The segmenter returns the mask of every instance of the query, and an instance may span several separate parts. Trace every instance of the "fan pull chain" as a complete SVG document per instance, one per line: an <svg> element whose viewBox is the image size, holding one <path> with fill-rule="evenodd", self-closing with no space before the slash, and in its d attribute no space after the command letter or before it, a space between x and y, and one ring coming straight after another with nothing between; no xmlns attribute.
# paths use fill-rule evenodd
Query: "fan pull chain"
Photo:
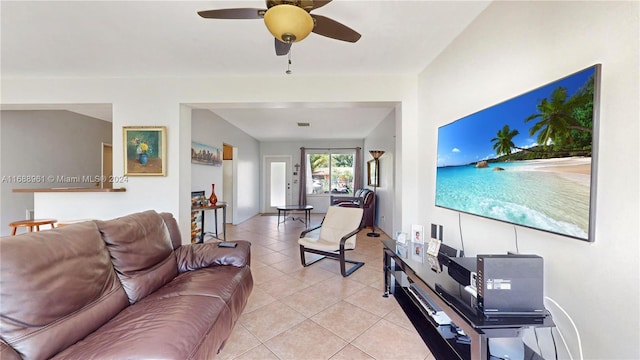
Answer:
<svg viewBox="0 0 640 360"><path fill-rule="evenodd" d="M288 53L288 63L286 73L287 74L289 75L292 74L290 67L292 63L291 58L291 48Z"/></svg>

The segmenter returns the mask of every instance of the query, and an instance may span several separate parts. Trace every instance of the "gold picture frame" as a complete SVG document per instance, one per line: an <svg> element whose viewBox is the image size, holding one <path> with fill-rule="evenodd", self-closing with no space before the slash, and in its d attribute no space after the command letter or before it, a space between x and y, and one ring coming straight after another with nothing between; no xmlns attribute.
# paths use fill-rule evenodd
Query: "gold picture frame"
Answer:
<svg viewBox="0 0 640 360"><path fill-rule="evenodd" d="M378 187L379 185L378 163L377 160L373 159L367 162L367 182L368 186Z"/></svg>
<svg viewBox="0 0 640 360"><path fill-rule="evenodd" d="M123 130L124 168L124 175L129 176L166 176L167 165L166 164L167 151L166 132L166 127L162 126L125 126Z"/></svg>

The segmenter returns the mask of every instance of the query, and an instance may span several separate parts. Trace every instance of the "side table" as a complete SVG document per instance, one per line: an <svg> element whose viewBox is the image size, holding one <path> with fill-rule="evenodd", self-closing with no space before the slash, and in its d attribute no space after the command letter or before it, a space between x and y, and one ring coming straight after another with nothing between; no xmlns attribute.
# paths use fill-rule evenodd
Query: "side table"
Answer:
<svg viewBox="0 0 640 360"><path fill-rule="evenodd" d="M204 234L205 236L204 227L204 212L210 210L214 210L215 234L212 236L220 240L226 241L226 214L227 202L219 202L214 205L200 206L192 206L191 212L195 212L200 211L202 216L201 217L201 226L202 232L200 236L200 243L204 242ZM218 210L222 208L223 224L223 236L221 239L218 229Z"/></svg>
<svg viewBox="0 0 640 360"><path fill-rule="evenodd" d="M281 223L285 223L287 219L287 215L289 212L300 211L304 211L304 218L297 218L292 217L292 220L298 220L304 224L305 224L305 227L308 227L310 220L310 213L314 206L308 205L284 205L282 206L277 206L278 212L278 228ZM280 221L281 212L284 220Z"/></svg>

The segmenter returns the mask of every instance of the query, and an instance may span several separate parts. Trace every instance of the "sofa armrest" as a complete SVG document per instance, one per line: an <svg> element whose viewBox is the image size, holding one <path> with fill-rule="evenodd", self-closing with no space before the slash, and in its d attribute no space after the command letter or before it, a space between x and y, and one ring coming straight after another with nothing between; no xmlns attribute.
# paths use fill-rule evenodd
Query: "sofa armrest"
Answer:
<svg viewBox="0 0 640 360"><path fill-rule="evenodd" d="M195 270L212 266L227 266L243 267L250 264L250 250L251 242L240 240L235 242L238 244L235 248L219 248L217 242L213 242L200 244L192 244L184 245L175 250L177 259L178 269L179 273Z"/></svg>

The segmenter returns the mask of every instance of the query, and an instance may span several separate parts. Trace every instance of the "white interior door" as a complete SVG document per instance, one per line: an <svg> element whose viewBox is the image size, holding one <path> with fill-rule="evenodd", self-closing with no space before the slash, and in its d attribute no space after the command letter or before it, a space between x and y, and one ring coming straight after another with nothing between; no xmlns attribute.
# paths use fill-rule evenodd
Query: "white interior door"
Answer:
<svg viewBox="0 0 640 360"><path fill-rule="evenodd" d="M233 224L233 210L234 208L232 198L233 200L233 186L234 182L233 179L234 175L233 170L233 160L223 160L223 197L227 203L226 216L226 222L229 224Z"/></svg>
<svg viewBox="0 0 640 360"><path fill-rule="evenodd" d="M265 177L266 181L265 202L265 212L269 213L273 213L277 212L277 206L291 204L291 179L290 175L291 171L291 156L267 156L265 159Z"/></svg>

